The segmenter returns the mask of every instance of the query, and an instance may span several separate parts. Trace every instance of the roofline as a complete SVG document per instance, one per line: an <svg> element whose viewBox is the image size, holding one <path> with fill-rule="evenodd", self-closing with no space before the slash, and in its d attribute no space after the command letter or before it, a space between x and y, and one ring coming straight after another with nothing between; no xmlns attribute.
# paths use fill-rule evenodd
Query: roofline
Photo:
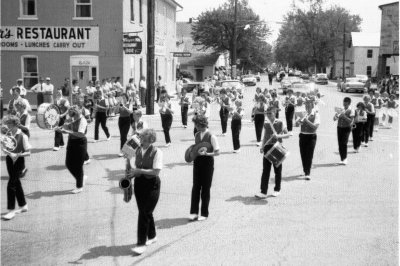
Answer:
<svg viewBox="0 0 400 266"><path fill-rule="evenodd" d="M399 1L397 1L395 2L389 3L378 6L381 10L382 8L382 7L390 5L397 4L395 3L399 4Z"/></svg>
<svg viewBox="0 0 400 266"><path fill-rule="evenodd" d="M171 2L176 6L181 7L179 8L183 9L183 6L182 6L177 2L174 0L168 0L166 1Z"/></svg>

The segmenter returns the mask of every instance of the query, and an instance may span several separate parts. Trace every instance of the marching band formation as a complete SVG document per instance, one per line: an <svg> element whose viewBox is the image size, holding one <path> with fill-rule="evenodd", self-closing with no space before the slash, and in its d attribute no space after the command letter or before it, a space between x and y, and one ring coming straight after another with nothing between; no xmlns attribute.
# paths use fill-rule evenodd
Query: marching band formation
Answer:
<svg viewBox="0 0 400 266"><path fill-rule="evenodd" d="M42 104L38 107L36 122L40 128L54 131L54 152L65 146L63 134L68 134L65 165L76 181L76 186L70 193L77 194L83 191L87 177L84 172L84 164L91 163L87 148L87 125L94 120L94 142L99 141L99 125L108 141L111 137L107 124L108 117L119 115L118 124L120 135L120 157L124 157L126 161L125 177L119 183L124 192L124 201L129 202L134 193L139 211L136 253L141 254L146 250L146 246L157 241L153 213L159 199L161 183L160 175L163 165L163 152L152 144L156 142L156 132L143 120L141 108L145 106L145 82L142 78L138 90L131 80L125 90L117 79L108 86L109 80L90 82L85 95L76 87L72 88L72 104L62 89L58 90L54 103L40 97ZM305 180L310 180L314 151L317 140L317 130L320 124L319 107L324 104L317 89L306 92L295 92L289 88L283 99L279 99L275 89L262 89L257 86L251 110L251 117L254 124L256 144L263 155L263 167L261 177L260 191L254 196L260 199L266 199L271 168L275 169L275 185L272 197L279 196L281 190L282 166L288 152L282 144L283 140L293 136L293 126L300 127L299 146ZM231 119L233 153L240 153L240 135L245 108L243 104L243 93L239 87L214 88L209 91L195 89L190 98L185 89L179 88L178 100L183 128L187 128L189 115L194 123L194 143L186 150L185 161L193 163L193 181L189 219L201 221L206 220L209 215L210 192L214 170L214 157L220 155L220 149L216 135L209 131L208 124L211 103L221 106L219 111L222 137L227 135L229 117ZM7 188L8 212L2 218L10 221L16 214L29 211L20 179L26 175L25 157L30 156L30 106L27 100L22 97L19 85L11 89L13 98L9 103L8 115L2 120L1 137L2 149L5 155L9 180ZM367 147L379 125L391 128L398 106L393 95L375 93L371 90L353 110L350 97L344 98L342 107L336 107L334 119L337 123L337 135L340 157L340 164L347 165L347 145L350 133L352 133L354 150L358 153L361 146ZM158 77L157 98L166 147L172 146L170 132L175 113L172 107L171 99ZM15 198L20 208L15 210ZM279 118L284 114L285 122Z"/></svg>

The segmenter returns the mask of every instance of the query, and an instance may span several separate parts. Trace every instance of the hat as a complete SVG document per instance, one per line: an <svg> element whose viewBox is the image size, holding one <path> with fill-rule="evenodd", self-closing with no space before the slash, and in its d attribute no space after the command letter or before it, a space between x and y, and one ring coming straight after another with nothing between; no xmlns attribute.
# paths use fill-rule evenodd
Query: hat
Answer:
<svg viewBox="0 0 400 266"><path fill-rule="evenodd" d="M46 77L46 82L47 80L50 81L51 80L50 77Z"/></svg>
<svg viewBox="0 0 400 266"><path fill-rule="evenodd" d="M21 79L17 79L17 82L23 82L23 79L19 78Z"/></svg>

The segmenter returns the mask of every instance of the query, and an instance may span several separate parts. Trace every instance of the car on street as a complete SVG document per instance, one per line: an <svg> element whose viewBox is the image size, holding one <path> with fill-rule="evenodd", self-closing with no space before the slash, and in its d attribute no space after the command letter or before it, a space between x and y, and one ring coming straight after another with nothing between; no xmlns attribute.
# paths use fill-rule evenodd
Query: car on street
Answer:
<svg viewBox="0 0 400 266"><path fill-rule="evenodd" d="M363 93L366 89L364 85L366 85L358 80L360 79L356 77L352 77L350 78L346 78L345 82L341 84L340 90L342 91L340 92L344 92L346 93L352 91L357 92L361 92Z"/></svg>
<svg viewBox="0 0 400 266"><path fill-rule="evenodd" d="M261 80L261 76L259 72L256 74L255 75L257 82L260 82Z"/></svg>
<svg viewBox="0 0 400 266"><path fill-rule="evenodd" d="M292 89L294 93L299 92L304 93L302 92L306 93L310 92L314 90L314 83L306 82L302 83L296 83L292 84L291 89Z"/></svg>
<svg viewBox="0 0 400 266"><path fill-rule="evenodd" d="M184 78L182 79L183 83L183 89L186 89L187 92L192 92L194 88L200 89L204 84L204 82L196 82L188 78Z"/></svg>
<svg viewBox="0 0 400 266"><path fill-rule="evenodd" d="M290 76L282 79L281 84L281 89L283 94L285 95L287 91L287 89L292 88L293 85L296 84L301 84L306 83L301 78L294 76Z"/></svg>
<svg viewBox="0 0 400 266"><path fill-rule="evenodd" d="M217 82L217 83L215 87L215 91L219 91L222 88L236 88L236 90L243 93L244 91L245 86L244 85L241 81L237 80L225 80Z"/></svg>
<svg viewBox="0 0 400 266"><path fill-rule="evenodd" d="M317 74L316 75L315 80L314 80L316 84L320 84L327 85L328 83L328 78L327 74L323 73L319 73Z"/></svg>
<svg viewBox="0 0 400 266"><path fill-rule="evenodd" d="M300 76L300 78L302 78L304 80L309 80L310 79L310 75L306 73L302 73Z"/></svg>
<svg viewBox="0 0 400 266"><path fill-rule="evenodd" d="M242 81L244 85L249 86L255 86L257 84L257 80L256 76L252 74L247 74L249 75L245 75L242 77Z"/></svg>
<svg viewBox="0 0 400 266"><path fill-rule="evenodd" d="M355 75L356 78L358 78L358 80L364 84L367 82L368 78L368 76L366 75Z"/></svg>

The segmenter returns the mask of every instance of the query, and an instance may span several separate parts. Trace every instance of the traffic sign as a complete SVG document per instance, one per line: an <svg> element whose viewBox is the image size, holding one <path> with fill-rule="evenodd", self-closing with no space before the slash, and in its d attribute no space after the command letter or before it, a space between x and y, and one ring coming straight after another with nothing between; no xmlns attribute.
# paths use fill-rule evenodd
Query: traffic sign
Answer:
<svg viewBox="0 0 400 266"><path fill-rule="evenodd" d="M191 53L189 52L173 52L173 57L191 57Z"/></svg>

